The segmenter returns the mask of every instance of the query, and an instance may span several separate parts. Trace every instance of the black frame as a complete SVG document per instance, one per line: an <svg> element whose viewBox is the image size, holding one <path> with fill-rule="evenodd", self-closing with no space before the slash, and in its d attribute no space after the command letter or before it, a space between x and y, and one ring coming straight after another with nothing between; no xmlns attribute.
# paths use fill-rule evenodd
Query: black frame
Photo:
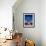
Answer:
<svg viewBox="0 0 46 46"><path fill-rule="evenodd" d="M34 28L35 26L35 13L23 13L23 26L25 28ZM25 18L24 17L27 15L32 15L33 16L32 20L33 18L32 22L33 20L33 25L31 26L27 26L24 24L25 22Z"/></svg>

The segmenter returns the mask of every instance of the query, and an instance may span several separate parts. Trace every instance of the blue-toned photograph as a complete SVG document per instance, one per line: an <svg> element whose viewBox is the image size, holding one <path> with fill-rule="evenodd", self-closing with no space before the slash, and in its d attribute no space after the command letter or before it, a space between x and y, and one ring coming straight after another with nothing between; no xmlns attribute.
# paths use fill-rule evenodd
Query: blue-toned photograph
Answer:
<svg viewBox="0 0 46 46"><path fill-rule="evenodd" d="M34 27L35 18L34 20L34 18L35 14L33 13L24 13L24 19L23 17L24 23L24 27Z"/></svg>
<svg viewBox="0 0 46 46"><path fill-rule="evenodd" d="M32 26L32 20L33 16L31 15L25 15L25 25L30 25L31 24Z"/></svg>

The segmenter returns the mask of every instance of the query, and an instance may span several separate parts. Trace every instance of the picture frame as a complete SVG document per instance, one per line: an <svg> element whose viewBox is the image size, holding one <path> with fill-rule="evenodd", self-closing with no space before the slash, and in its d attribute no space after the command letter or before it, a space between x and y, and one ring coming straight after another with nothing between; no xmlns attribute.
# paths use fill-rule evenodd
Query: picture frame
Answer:
<svg viewBox="0 0 46 46"><path fill-rule="evenodd" d="M26 28L34 28L35 26L35 13L23 13L23 27Z"/></svg>

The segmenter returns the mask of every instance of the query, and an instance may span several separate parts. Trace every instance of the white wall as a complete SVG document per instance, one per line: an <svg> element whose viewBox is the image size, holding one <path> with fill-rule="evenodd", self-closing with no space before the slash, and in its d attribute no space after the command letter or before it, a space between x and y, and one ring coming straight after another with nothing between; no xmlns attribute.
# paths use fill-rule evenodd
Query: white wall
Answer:
<svg viewBox="0 0 46 46"><path fill-rule="evenodd" d="M12 7L16 1L17 0L0 0L0 27L8 27L6 28L12 29Z"/></svg>
<svg viewBox="0 0 46 46"><path fill-rule="evenodd" d="M19 6L13 8L14 14L15 23L14 21L15 27L15 29L19 31L17 32L22 32L23 33L23 37L29 39L34 40L36 45L37 46L41 46L41 24L40 26L41 22L41 19L40 21L41 17L41 1L39 0L23 0L22 4L21 2ZM23 13L26 13L24 12L31 13L35 13L35 27L33 28L24 28L23 25ZM16 6L15 4L14 6ZM16 2L16 4L17 4L17 3Z"/></svg>
<svg viewBox="0 0 46 46"><path fill-rule="evenodd" d="M42 42L42 46L46 46L46 0L42 0L41 3L41 34Z"/></svg>

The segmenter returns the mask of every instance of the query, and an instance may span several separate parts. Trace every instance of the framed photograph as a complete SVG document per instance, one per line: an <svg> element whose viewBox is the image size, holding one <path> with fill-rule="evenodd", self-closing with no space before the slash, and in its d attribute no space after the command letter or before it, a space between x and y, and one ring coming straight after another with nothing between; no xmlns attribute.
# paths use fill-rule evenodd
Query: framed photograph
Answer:
<svg viewBox="0 0 46 46"><path fill-rule="evenodd" d="M35 13L23 13L23 27L27 28L31 28L35 27Z"/></svg>

